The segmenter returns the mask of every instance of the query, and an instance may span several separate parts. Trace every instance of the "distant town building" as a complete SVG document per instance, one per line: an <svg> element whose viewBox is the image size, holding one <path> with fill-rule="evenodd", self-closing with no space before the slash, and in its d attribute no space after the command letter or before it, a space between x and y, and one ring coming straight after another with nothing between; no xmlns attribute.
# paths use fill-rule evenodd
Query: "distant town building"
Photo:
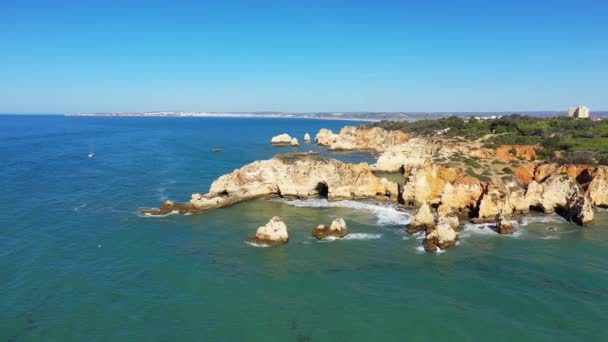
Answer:
<svg viewBox="0 0 608 342"><path fill-rule="evenodd" d="M590 116L590 111L588 107L583 106L579 106L575 108L569 108L568 111L568 117L581 118L589 118Z"/></svg>

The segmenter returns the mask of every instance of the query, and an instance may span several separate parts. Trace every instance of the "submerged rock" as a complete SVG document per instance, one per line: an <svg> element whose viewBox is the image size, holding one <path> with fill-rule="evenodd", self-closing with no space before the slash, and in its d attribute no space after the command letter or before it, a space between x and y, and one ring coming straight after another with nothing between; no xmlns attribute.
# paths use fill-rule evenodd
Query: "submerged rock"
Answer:
<svg viewBox="0 0 608 342"><path fill-rule="evenodd" d="M345 221L341 218L335 218L332 222L329 228L327 228L322 224L318 226L312 232L313 236L318 239L323 239L329 237L335 237L342 238L347 235L347 229Z"/></svg>
<svg viewBox="0 0 608 342"><path fill-rule="evenodd" d="M288 236L287 227L281 218L277 216L275 216L265 225L258 228L255 236L247 238L248 242L256 244L263 244L274 245L287 243L289 238Z"/></svg>
<svg viewBox="0 0 608 342"><path fill-rule="evenodd" d="M285 134L282 134L272 137L271 142L272 144L277 145L288 145L291 143L292 139L292 138L289 134L283 133Z"/></svg>

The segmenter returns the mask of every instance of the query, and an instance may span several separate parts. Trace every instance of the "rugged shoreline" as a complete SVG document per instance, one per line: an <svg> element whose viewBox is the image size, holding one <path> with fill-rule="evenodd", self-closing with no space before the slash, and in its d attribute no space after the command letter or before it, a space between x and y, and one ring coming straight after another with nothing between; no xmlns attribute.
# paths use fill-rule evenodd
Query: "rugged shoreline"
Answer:
<svg viewBox="0 0 608 342"><path fill-rule="evenodd" d="M594 221L594 208L608 207L608 166L562 165L541 162L537 158L537 146L503 146L493 149L481 147L478 142L459 141L437 138L423 138L375 127L345 127L337 134L323 128L317 135L315 142L332 150L372 150L381 153L375 165L346 163L314 154L296 153L278 155L268 160L256 161L219 178L212 184L207 194L193 194L189 203L176 204L168 200L157 209L141 210L145 215L165 215L171 213L196 213L223 207L251 199L280 197L298 199L325 198L329 201L370 199L397 204L402 207L418 209L412 218L414 223L421 208L427 208L420 219L424 224L419 228L409 228L409 232L426 231L425 247L428 252L453 246L458 238L458 231L464 222L495 223L500 234L511 234L515 230L507 224L514 217L525 215L532 211L558 214L567 220L582 226L590 224ZM396 182L377 177L378 172L403 174L402 182Z"/></svg>

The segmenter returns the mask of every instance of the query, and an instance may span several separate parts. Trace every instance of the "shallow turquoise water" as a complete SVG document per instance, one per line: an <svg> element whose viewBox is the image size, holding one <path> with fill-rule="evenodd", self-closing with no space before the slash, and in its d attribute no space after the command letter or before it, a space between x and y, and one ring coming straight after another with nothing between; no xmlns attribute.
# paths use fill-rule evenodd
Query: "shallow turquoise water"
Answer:
<svg viewBox="0 0 608 342"><path fill-rule="evenodd" d="M400 340L409 339L571 341L604 339L608 317L608 214L600 213L594 227L582 229L556 217L534 216L525 221L516 237L498 236L476 225L463 230L459 245L439 255L430 255L419 251L421 240L402 232L410 213L369 202L328 203L318 200L299 202L253 201L198 215L155 218L138 216L138 208L156 206L165 199L186 200L192 192L206 192L213 179L253 160L267 158L292 148L273 148L267 143L272 135L286 132L301 136L325 126L337 130L347 122L268 119L144 118L84 118L0 116L0 133L3 237L0 241L0 283L1 289L0 340L301 340ZM242 242L275 215L282 216L289 227L290 243L276 248L254 248ZM346 219L352 239L317 243L308 234L319 223L329 223L337 215ZM371 161L373 156L364 153L325 153L347 161ZM98 156L94 160L86 157L91 145ZM309 143L298 150L319 150ZM223 148L221 153L210 153L213 147ZM546 231L546 226L556 226L558 231Z"/></svg>

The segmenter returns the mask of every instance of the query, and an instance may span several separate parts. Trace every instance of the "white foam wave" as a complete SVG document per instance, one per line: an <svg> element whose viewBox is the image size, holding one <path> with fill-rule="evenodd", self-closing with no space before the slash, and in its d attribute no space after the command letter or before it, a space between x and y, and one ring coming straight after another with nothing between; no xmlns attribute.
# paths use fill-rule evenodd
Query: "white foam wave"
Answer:
<svg viewBox="0 0 608 342"><path fill-rule="evenodd" d="M524 216L518 223L518 225L522 226L526 226L532 223L564 223L567 221L566 220L559 216L555 214L550 214L552 215L547 215Z"/></svg>
<svg viewBox="0 0 608 342"><path fill-rule="evenodd" d="M476 235L483 236L491 236L510 237L515 238L520 237L522 232L521 229L516 230L513 234L499 234L495 229L494 224L485 223L479 224L468 222L463 225L463 230L459 234L460 238L465 238ZM510 221L513 225L517 226L516 221Z"/></svg>
<svg viewBox="0 0 608 342"><path fill-rule="evenodd" d="M260 248L264 248L271 247L270 245L261 243L257 243L248 241L244 241L244 243L250 246Z"/></svg>
<svg viewBox="0 0 608 342"><path fill-rule="evenodd" d="M422 246L418 246L415 248L417 252L425 252L425 248Z"/></svg>
<svg viewBox="0 0 608 342"><path fill-rule="evenodd" d="M349 233L344 237L342 238L330 236L323 239L320 241L324 241L331 242L329 241L348 240L368 240L379 239L383 236L382 234L360 233Z"/></svg>
<svg viewBox="0 0 608 342"><path fill-rule="evenodd" d="M540 239L547 240L556 239L560 239L560 237L558 236L543 236L545 237L541 237Z"/></svg>
<svg viewBox="0 0 608 342"><path fill-rule="evenodd" d="M376 216L378 225L407 225L410 221L410 214L407 212L399 210L394 205L382 203L375 204L348 200L342 201L330 202L325 199L293 200L278 199L277 201L293 206L298 207L325 208L348 208L360 210L366 210L371 212Z"/></svg>
<svg viewBox="0 0 608 342"><path fill-rule="evenodd" d="M175 210L165 214L160 214L156 215L149 213L139 214L138 212L138 216L143 217L159 218L160 217L167 217L167 216L179 214L179 211Z"/></svg>
<svg viewBox="0 0 608 342"><path fill-rule="evenodd" d="M83 204L72 208L73 211L77 212L81 211L79 210L82 209L88 206L86 205L88 204Z"/></svg>

